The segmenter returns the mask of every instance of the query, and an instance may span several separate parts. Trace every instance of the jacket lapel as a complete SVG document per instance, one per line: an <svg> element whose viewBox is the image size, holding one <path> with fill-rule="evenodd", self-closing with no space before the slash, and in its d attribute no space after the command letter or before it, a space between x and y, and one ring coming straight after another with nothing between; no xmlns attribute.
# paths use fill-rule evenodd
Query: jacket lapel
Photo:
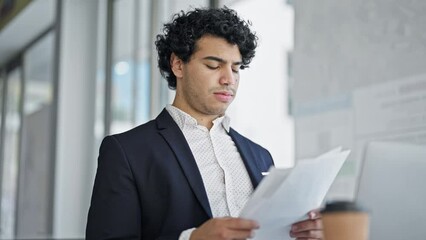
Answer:
<svg viewBox="0 0 426 240"><path fill-rule="evenodd" d="M209 217L213 217L204 186L202 178L195 160L193 155L185 138L183 134L168 112L164 109L156 119L158 128L160 133L168 143L170 147L174 152L177 159L188 182L201 205L208 215Z"/></svg>
<svg viewBox="0 0 426 240"><path fill-rule="evenodd" d="M255 155L250 147L248 141L231 128L230 129L229 134L233 140L237 147L243 160L253 185L253 188L256 188L259 183L262 179L262 171L260 167L258 166Z"/></svg>

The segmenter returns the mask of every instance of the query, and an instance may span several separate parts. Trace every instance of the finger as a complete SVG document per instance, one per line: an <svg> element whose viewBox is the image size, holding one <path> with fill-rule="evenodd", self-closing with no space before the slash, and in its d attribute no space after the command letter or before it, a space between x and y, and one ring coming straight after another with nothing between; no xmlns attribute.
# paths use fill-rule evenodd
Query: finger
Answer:
<svg viewBox="0 0 426 240"><path fill-rule="evenodd" d="M323 234L321 230L309 230L311 231L295 232L290 232L290 236L293 238L300 239L323 239Z"/></svg>
<svg viewBox="0 0 426 240"><path fill-rule="evenodd" d="M255 230L236 230L228 229L228 231L226 231L224 238L227 239L244 239L253 238L255 234L254 231Z"/></svg>
<svg viewBox="0 0 426 240"><path fill-rule="evenodd" d="M307 217L308 215L308 219L304 220L295 223L292 225L301 223L303 222L317 219L321 219L322 217L319 210L310 210L312 211L308 212Z"/></svg>
<svg viewBox="0 0 426 240"><path fill-rule="evenodd" d="M258 229L259 227L258 223L256 221L238 218L226 218L227 224L227 225L230 229L243 230L247 230Z"/></svg>
<svg viewBox="0 0 426 240"><path fill-rule="evenodd" d="M309 219L307 220L306 220L293 224L291 230L293 232L299 232L313 230L322 230L322 220L320 219L312 219L314 220Z"/></svg>
<svg viewBox="0 0 426 240"><path fill-rule="evenodd" d="M308 214L309 219L316 219L321 218L320 210L319 209L315 209L315 210L310 211Z"/></svg>

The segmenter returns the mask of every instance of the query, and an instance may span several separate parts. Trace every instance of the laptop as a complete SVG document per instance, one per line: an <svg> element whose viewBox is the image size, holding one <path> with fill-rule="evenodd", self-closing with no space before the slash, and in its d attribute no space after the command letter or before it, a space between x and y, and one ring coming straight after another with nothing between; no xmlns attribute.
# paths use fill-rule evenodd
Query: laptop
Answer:
<svg viewBox="0 0 426 240"><path fill-rule="evenodd" d="M358 189L355 200L370 211L370 240L394 240L417 239L426 239L426 145L418 145L394 142L371 142L367 146L358 184Z"/></svg>

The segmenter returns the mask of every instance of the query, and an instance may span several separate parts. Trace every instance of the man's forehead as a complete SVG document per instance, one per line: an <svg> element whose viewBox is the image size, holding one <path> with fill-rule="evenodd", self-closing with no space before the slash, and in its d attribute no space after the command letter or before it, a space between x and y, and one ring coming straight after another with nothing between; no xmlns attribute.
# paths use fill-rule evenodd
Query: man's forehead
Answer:
<svg viewBox="0 0 426 240"><path fill-rule="evenodd" d="M218 37L210 37L208 38L202 38L197 41L194 49L193 56L197 55L197 58L208 60L216 61L237 62L241 62L241 54L239 50L238 45L229 43L226 39Z"/></svg>

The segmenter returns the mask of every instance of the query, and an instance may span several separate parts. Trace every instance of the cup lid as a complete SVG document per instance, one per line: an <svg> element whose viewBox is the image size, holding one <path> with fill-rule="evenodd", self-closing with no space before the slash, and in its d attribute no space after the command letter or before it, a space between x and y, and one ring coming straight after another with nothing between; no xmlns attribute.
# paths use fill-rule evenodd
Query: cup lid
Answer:
<svg viewBox="0 0 426 240"><path fill-rule="evenodd" d="M332 202L327 202L324 209L320 211L322 212L320 213L331 212L340 212L344 211L359 212L365 212L366 210L357 203L352 201L330 201Z"/></svg>

